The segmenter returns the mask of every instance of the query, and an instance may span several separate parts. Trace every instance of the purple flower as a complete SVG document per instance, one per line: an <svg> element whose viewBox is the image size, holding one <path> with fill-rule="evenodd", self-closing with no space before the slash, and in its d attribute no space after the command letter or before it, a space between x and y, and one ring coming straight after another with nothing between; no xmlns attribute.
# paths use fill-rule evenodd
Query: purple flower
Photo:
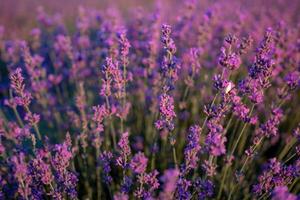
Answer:
<svg viewBox="0 0 300 200"><path fill-rule="evenodd" d="M214 75L213 80L213 84L214 88L218 91L221 91L225 89L228 84L228 81L219 74L218 75Z"/></svg>
<svg viewBox="0 0 300 200"><path fill-rule="evenodd" d="M162 27L162 38L161 38L163 45L164 43L164 48L169 52L171 53L169 54L174 54L176 51L176 47L174 42L172 38L171 37L171 26L166 24L163 24Z"/></svg>
<svg viewBox="0 0 300 200"><path fill-rule="evenodd" d="M138 182L140 185L140 187L134 192L134 196L138 198L145 199L151 199L152 197L152 193L159 187L159 183L157 177L158 173L155 169L154 171L148 174L147 173L143 173L138 175Z"/></svg>
<svg viewBox="0 0 300 200"><path fill-rule="evenodd" d="M126 175L123 179L123 180L121 184L121 192L125 194L128 194L130 191L132 184L133 186L133 181L131 177L127 176Z"/></svg>
<svg viewBox="0 0 300 200"><path fill-rule="evenodd" d="M238 46L238 52L241 56L243 54L249 49L253 42L253 40L251 36L247 36L249 37L243 37L241 42Z"/></svg>
<svg viewBox="0 0 300 200"><path fill-rule="evenodd" d="M50 160L50 154L44 150L41 150L36 153L36 158L35 158L30 162L29 169L29 173L30 173L33 180L36 184L40 184L41 183L45 185L50 185L52 182L54 178L51 169L51 163L49 162Z"/></svg>
<svg viewBox="0 0 300 200"><path fill-rule="evenodd" d="M183 177L180 177L177 182L177 189L176 198L181 199L179 200L189 199L191 198L191 194L189 190L192 184L191 181L188 180Z"/></svg>
<svg viewBox="0 0 300 200"><path fill-rule="evenodd" d="M129 156L131 155L131 150L129 144L129 138L128 140L129 135L128 132L124 132L126 133L123 133L119 142L118 141L118 145L120 148L120 153L121 155L117 158L116 163L117 161L117 165L121 166L123 169L124 171L127 168L129 160Z"/></svg>
<svg viewBox="0 0 300 200"><path fill-rule="evenodd" d="M188 171L191 169L196 169L197 167L197 163L199 159L199 153L201 149L200 144L200 138L201 128L197 125L190 127L189 131L190 131L189 135L188 136L188 143L184 151L185 159L185 170Z"/></svg>
<svg viewBox="0 0 300 200"><path fill-rule="evenodd" d="M178 169L167 169L169 170L165 170L164 174L161 178L161 180L163 183L163 190L159 195L161 199L172 199L173 196L176 189L176 183L178 179L180 173Z"/></svg>
<svg viewBox="0 0 300 200"><path fill-rule="evenodd" d="M221 54L219 58L219 63L224 67L230 70L234 70L238 69L241 64L240 56L233 52L234 53L227 53L225 48L223 46L221 49Z"/></svg>
<svg viewBox="0 0 300 200"><path fill-rule="evenodd" d="M28 112L27 114L26 112L26 115L24 119L32 126L35 125L37 125L40 120L40 115L39 115L35 113Z"/></svg>
<svg viewBox="0 0 300 200"><path fill-rule="evenodd" d="M176 53L176 47L174 42L172 38L171 37L171 26L164 24L162 27L162 37L161 39L164 46L165 51L165 55L164 55L162 64L161 68L161 72L164 79L165 84L163 89L166 91L172 90L174 88L174 84L175 82L178 78L178 71L180 68L178 61L174 54Z"/></svg>
<svg viewBox="0 0 300 200"><path fill-rule="evenodd" d="M71 139L69 133L68 135L67 133L65 142L54 147L54 155L52 158L52 165L55 170L55 178L58 185L58 190L61 194L66 193L67 193L70 198L75 198L77 197L77 193L76 188L78 180L76 173L68 169L71 163L71 160L73 157L71 150L72 145L71 143Z"/></svg>
<svg viewBox="0 0 300 200"><path fill-rule="evenodd" d="M125 94L124 88L125 80L120 69L118 67L118 62L113 60L111 57L107 57L106 60L106 64L103 66L102 73L104 76L102 79L103 84L101 89L100 94L101 95L105 97L109 97L112 93L113 91L114 96L118 99L122 98Z"/></svg>
<svg viewBox="0 0 300 200"><path fill-rule="evenodd" d="M295 173L295 168L292 166L286 166L282 164L275 158L269 160L269 161L265 166L262 173L261 174L258 178L258 184L253 185L253 190L254 194L259 195L263 194L265 192L270 192L272 191L274 187L279 186L286 185L290 183L297 176Z"/></svg>
<svg viewBox="0 0 300 200"><path fill-rule="evenodd" d="M214 186L212 182L212 181L209 180L197 179L194 184L194 186L197 192L198 198L199 199L206 199L212 197L214 193Z"/></svg>
<svg viewBox="0 0 300 200"><path fill-rule="evenodd" d="M113 156L111 152L105 151L102 153L101 154L99 159L100 161L100 166L102 167L103 173L103 177L104 183L108 185L111 184L112 180L112 178L110 174L111 170L111 165L110 167L112 160Z"/></svg>
<svg viewBox="0 0 300 200"><path fill-rule="evenodd" d="M272 200L296 200L298 199L296 195L289 193L288 188L287 186L279 186L275 187L273 191Z"/></svg>
<svg viewBox="0 0 300 200"><path fill-rule="evenodd" d="M10 136L15 139L17 139L17 141L22 141L21 139L25 138L29 138L31 134L30 132L30 128L27 124L27 127L26 125L22 128L21 128L15 123L9 123L8 125L10 132Z"/></svg>
<svg viewBox="0 0 300 200"><path fill-rule="evenodd" d="M191 68L193 76L199 74L199 72L201 68L200 60L199 59L202 52L202 49L200 48L191 48L189 52L189 58L191 59L189 59L191 66Z"/></svg>
<svg viewBox="0 0 300 200"><path fill-rule="evenodd" d="M142 174L146 171L148 160L148 158L143 154L145 153L140 152L136 154L135 154L133 158L132 158L130 163L130 167L134 172L138 174Z"/></svg>
<svg viewBox="0 0 300 200"><path fill-rule="evenodd" d="M15 103L20 106L27 107L28 107L31 102L32 98L32 97L31 93L25 92L21 95L23 96L18 96L14 98Z"/></svg>
<svg viewBox="0 0 300 200"><path fill-rule="evenodd" d="M217 166L213 163L208 161L209 160L205 160L203 164L202 165L203 170L204 170L208 177L212 177L216 175L216 170Z"/></svg>
<svg viewBox="0 0 300 200"><path fill-rule="evenodd" d="M250 100L255 104L257 104L263 102L263 91L260 85L258 80L254 79L246 79L239 82L239 91L243 94L247 94Z"/></svg>
<svg viewBox="0 0 300 200"><path fill-rule="evenodd" d="M55 51L59 54L66 55L71 59L73 59L73 57L71 41L70 37L62 35L58 35L56 38L56 42L54 43L54 47Z"/></svg>
<svg viewBox="0 0 300 200"><path fill-rule="evenodd" d="M118 193L116 194L115 194L113 199L116 200L128 200L129 198L130 197L126 194L122 193Z"/></svg>
<svg viewBox="0 0 300 200"><path fill-rule="evenodd" d="M272 136L276 136L278 132L278 127L280 123L280 121L283 116L282 110L278 108L274 109L273 108L271 115L270 119L269 119L263 124L260 127L256 133L257 136L264 136L268 138Z"/></svg>
<svg viewBox="0 0 300 200"><path fill-rule="evenodd" d="M234 115L238 117L240 119L246 123L256 124L256 117L253 117L249 116L250 112L250 110L242 101L240 96L235 95L232 100L233 104L233 111Z"/></svg>
<svg viewBox="0 0 300 200"><path fill-rule="evenodd" d="M226 139L223 135L223 127L215 121L211 120L209 122L208 120L207 126L209 130L209 133L206 138L205 141L206 146L211 154L215 156L219 156L226 153L226 150L225 145Z"/></svg>
<svg viewBox="0 0 300 200"><path fill-rule="evenodd" d="M174 98L167 94L162 94L160 97L160 104L159 102L160 110L160 119L155 122L155 125L158 130L165 128L171 131L174 129L174 119L176 116L176 114L174 110Z"/></svg>
<svg viewBox="0 0 300 200"><path fill-rule="evenodd" d="M120 49L121 61L123 65L124 66L128 65L128 59L129 49L131 46L126 36L126 30L121 30L118 32L118 36L120 47Z"/></svg>
<svg viewBox="0 0 300 200"><path fill-rule="evenodd" d="M274 64L274 62L271 57L271 49L273 48L272 44L273 38L273 32L271 28L270 28L266 30L264 38L259 47L257 50L257 54L256 54L254 63L249 67L249 76L253 79L259 80L261 87L266 87L268 84L268 79L272 74L272 68Z"/></svg>
<svg viewBox="0 0 300 200"><path fill-rule="evenodd" d="M95 123L97 124L97 127L96 128L97 132L102 132L104 130L103 123L104 118L108 116L109 115L109 111L107 109L105 105L100 105L102 106L97 105L99 106L93 106L93 109L94 113L92 118Z"/></svg>
<svg viewBox="0 0 300 200"><path fill-rule="evenodd" d="M24 77L22 75L22 70L21 68L17 68L10 76L11 83L10 85L13 90L20 96L23 96L24 94L25 86L24 81Z"/></svg>
<svg viewBox="0 0 300 200"><path fill-rule="evenodd" d="M300 73L297 71L293 71L295 72L290 72L287 76L286 74L285 80L287 84L290 89L291 90L295 89L299 84L300 78Z"/></svg>
<svg viewBox="0 0 300 200"><path fill-rule="evenodd" d="M297 127L293 130L293 135L299 142L300 140L300 122Z"/></svg>
<svg viewBox="0 0 300 200"><path fill-rule="evenodd" d="M28 166L26 162L25 161L25 157L24 153L20 153L16 155L14 155L11 159L11 161L14 167L14 175L19 184L18 188L18 192L21 197L25 199L27 199L31 194L31 190L29 186L31 184L32 180L31 176L28 173Z"/></svg>

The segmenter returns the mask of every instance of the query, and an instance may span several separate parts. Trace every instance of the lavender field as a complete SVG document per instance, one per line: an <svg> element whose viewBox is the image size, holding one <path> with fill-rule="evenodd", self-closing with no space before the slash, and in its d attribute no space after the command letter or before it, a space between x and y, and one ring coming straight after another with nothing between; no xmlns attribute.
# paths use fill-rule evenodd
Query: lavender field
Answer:
<svg viewBox="0 0 300 200"><path fill-rule="evenodd" d="M121 200L137 199L146 200L202 200L206 199L227 200L255 199L260 200L300 200L300 1L268 0L239 1L235 0L167 0L140 1L128 0L109 1L85 0L54 1L18 0L0 0L0 200L14 199L23 200L65 199L100 200L104 199Z"/></svg>

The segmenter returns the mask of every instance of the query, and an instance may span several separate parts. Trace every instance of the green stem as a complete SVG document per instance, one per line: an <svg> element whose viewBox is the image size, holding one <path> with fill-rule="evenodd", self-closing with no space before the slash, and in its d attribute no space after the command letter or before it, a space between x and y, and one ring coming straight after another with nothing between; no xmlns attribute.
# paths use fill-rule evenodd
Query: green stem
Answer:
<svg viewBox="0 0 300 200"><path fill-rule="evenodd" d="M222 194L222 190L224 185L225 179L226 178L229 167L229 165L226 165L224 174L223 175L220 187L218 192L217 199L221 199L220 198Z"/></svg>
<svg viewBox="0 0 300 200"><path fill-rule="evenodd" d="M97 163L95 168L96 170L96 178L97 184L96 182L97 188L97 193L96 191L97 195L97 199L100 200L101 200L101 184L100 173L99 169L100 170L97 165ZM96 148L96 159L97 161L98 157L100 154L99 148Z"/></svg>
<svg viewBox="0 0 300 200"><path fill-rule="evenodd" d="M295 153L291 155L288 159L284 161L284 164L291 160L293 158L298 154L296 153Z"/></svg>
<svg viewBox="0 0 300 200"><path fill-rule="evenodd" d="M177 158L176 154L176 150L174 145L172 145L173 157L174 163L176 170L178 167Z"/></svg>
<svg viewBox="0 0 300 200"><path fill-rule="evenodd" d="M243 172L244 169L247 163L250 158L251 157L247 156L244 162L240 171ZM256 149L261 143L264 137L262 137L258 142L258 144L257 142L253 148L253 151L257 150Z"/></svg>
<svg viewBox="0 0 300 200"><path fill-rule="evenodd" d="M116 142L116 135L112 120L112 118L113 117L109 116L110 130L111 128L112 135L113 145L116 150L117 145ZM109 110L110 110L110 105L108 97L106 95L106 103Z"/></svg>
<svg viewBox="0 0 300 200"><path fill-rule="evenodd" d="M279 155L279 160L281 160L287 155L289 151L294 145L297 141L298 140L294 138L286 145L285 146Z"/></svg>
<svg viewBox="0 0 300 200"><path fill-rule="evenodd" d="M200 133L202 132L205 126L209 116L207 115L205 119L201 128L201 132ZM210 103L210 108L213 106L217 98L219 93L217 93L214 97L214 98L211 104Z"/></svg>
<svg viewBox="0 0 300 200"><path fill-rule="evenodd" d="M22 129L24 126L24 124L16 108L17 107L13 107L13 111L17 119L18 123Z"/></svg>
<svg viewBox="0 0 300 200"><path fill-rule="evenodd" d="M249 123L244 123L243 127L236 141L236 143L235 143L231 152L231 157L233 155L241 138L242 137L245 130L248 124ZM255 106L256 105L253 105L249 114L250 117L252 113Z"/></svg>

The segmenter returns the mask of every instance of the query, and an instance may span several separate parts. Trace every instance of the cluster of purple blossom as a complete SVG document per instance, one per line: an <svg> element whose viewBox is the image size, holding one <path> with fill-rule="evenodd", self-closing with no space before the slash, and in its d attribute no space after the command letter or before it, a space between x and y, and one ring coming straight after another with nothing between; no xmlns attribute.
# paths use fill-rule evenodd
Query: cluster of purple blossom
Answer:
<svg viewBox="0 0 300 200"><path fill-rule="evenodd" d="M47 14L42 7L38 9L38 26L32 30L27 40L9 40L5 38L5 28L0 26L0 190L0 199L113 199L117 200L136 199L186 200L193 199L253 199L296 200L300 198L300 82L300 38L299 15L293 6L285 4L285 12L281 11L282 1L278 0L267 8L234 1L229 6L228 1L207 2L200 4L194 0L185 0L178 8L180 16L175 19L158 0L152 11L147 12L142 8L135 9L134 14L125 19L117 9L109 9L105 12L79 7L75 28L69 30L58 15Z"/></svg>

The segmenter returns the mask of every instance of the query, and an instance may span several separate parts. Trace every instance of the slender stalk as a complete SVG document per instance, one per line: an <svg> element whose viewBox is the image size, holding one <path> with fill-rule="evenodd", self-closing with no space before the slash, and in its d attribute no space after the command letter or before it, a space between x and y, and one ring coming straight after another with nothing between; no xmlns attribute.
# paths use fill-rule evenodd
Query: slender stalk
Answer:
<svg viewBox="0 0 300 200"><path fill-rule="evenodd" d="M16 108L17 107L13 107L13 111L15 116L16 116L19 126L23 128L24 126L24 124Z"/></svg>
<svg viewBox="0 0 300 200"><path fill-rule="evenodd" d="M15 106L12 108L15 116L16 116L19 126L23 128L24 126L24 124L18 112L16 107ZM12 90L9 90L9 93L10 99L13 99L13 95Z"/></svg>
<svg viewBox="0 0 300 200"><path fill-rule="evenodd" d="M229 165L226 165L225 167L225 171L223 177L222 175L222 179L220 187L218 192L217 199L220 199L222 192L222 191L224 184L225 180L229 167Z"/></svg>
<svg viewBox="0 0 300 200"><path fill-rule="evenodd" d="M232 150L231 151L229 158L233 156L239 142L242 136L245 129L246 129L247 123L245 123L237 139L235 144L234 145ZM228 169L226 168L229 168L229 164L227 164L225 170L224 176L223 176L220 188L218 194L218 199L219 199L222 192L223 187L224 185L224 183L223 178L225 181L225 179L227 175ZM250 117L254 109L255 105L253 105L249 114ZM231 195L233 191L235 188L232 190L230 190L229 200L231 197Z"/></svg>
<svg viewBox="0 0 300 200"><path fill-rule="evenodd" d="M38 124L33 124L33 126L39 140L40 142L42 139L41 134L37 125ZM30 113L31 112L28 106L26 106L25 109L27 113Z"/></svg>
<svg viewBox="0 0 300 200"><path fill-rule="evenodd" d="M297 153L293 153L295 154L292 154L289 158L284 161L284 165L285 164L297 155Z"/></svg>
<svg viewBox="0 0 300 200"><path fill-rule="evenodd" d="M110 115L109 118L110 128L112 132L112 135L113 145L116 150L117 145L116 142L116 135L112 120L112 118ZM106 103L109 110L110 110L111 106L110 105L108 97L106 95Z"/></svg>
<svg viewBox="0 0 300 200"><path fill-rule="evenodd" d="M247 156L244 162L240 171L240 172L244 172L243 171L247 163L250 158L250 156ZM261 143L263 139L263 136L256 145L255 143L255 146L253 147L253 151L257 150L256 149Z"/></svg>
<svg viewBox="0 0 300 200"><path fill-rule="evenodd" d="M227 124L227 125L224 131L224 134L225 136L232 122L233 116L234 115L231 115L228 123Z"/></svg>
<svg viewBox="0 0 300 200"><path fill-rule="evenodd" d="M96 168L95 166L96 172L96 178L97 184L96 182L97 188L97 193L96 191L97 195L97 200L101 200L101 183L100 174L100 170L97 164L97 161L98 157L100 154L99 148L96 148Z"/></svg>
<svg viewBox="0 0 300 200"><path fill-rule="evenodd" d="M206 117L203 123L201 128L201 132L202 132L205 126L209 116L206 116ZM214 98L211 104L210 103L210 108L213 106L219 94L218 92L214 97Z"/></svg>
<svg viewBox="0 0 300 200"><path fill-rule="evenodd" d="M235 143L231 152L231 157L233 155L241 138L242 137L245 130L248 124L249 123L244 123L243 127L236 141L236 143ZM255 105L253 105L249 114L250 117L254 109Z"/></svg>
<svg viewBox="0 0 300 200"><path fill-rule="evenodd" d="M20 183L22 187L24 190L25 195L24 193L25 196L25 199L28 200L29 200L26 188L25 187L24 181L22 179Z"/></svg>
<svg viewBox="0 0 300 200"><path fill-rule="evenodd" d="M213 106L217 98L218 98L219 93L220 92L216 93L212 102L210 105L210 108ZM200 134L201 134L205 126L209 116L206 116L206 117L201 128ZM225 69L223 69L222 72L221 77L223 77L225 72Z"/></svg>
<svg viewBox="0 0 300 200"><path fill-rule="evenodd" d="M294 138L286 145L285 146L279 155L279 160L281 160L287 155L290 150L294 145L295 143L296 145L297 139Z"/></svg>
<svg viewBox="0 0 300 200"><path fill-rule="evenodd" d="M299 178L296 178L293 182L289 187L290 190L294 189L293 188L299 180Z"/></svg>
<svg viewBox="0 0 300 200"><path fill-rule="evenodd" d="M123 88L124 92L124 96L122 100L122 105L123 109L125 109L126 99L127 94L126 93L127 74L127 67L125 63L123 63L123 74L124 84ZM124 130L124 120L125 119L121 118L121 131L123 134ZM124 56L123 60L127 59Z"/></svg>
<svg viewBox="0 0 300 200"><path fill-rule="evenodd" d="M173 158L176 170L178 168L178 164L177 159L175 146L173 145L172 144Z"/></svg>

